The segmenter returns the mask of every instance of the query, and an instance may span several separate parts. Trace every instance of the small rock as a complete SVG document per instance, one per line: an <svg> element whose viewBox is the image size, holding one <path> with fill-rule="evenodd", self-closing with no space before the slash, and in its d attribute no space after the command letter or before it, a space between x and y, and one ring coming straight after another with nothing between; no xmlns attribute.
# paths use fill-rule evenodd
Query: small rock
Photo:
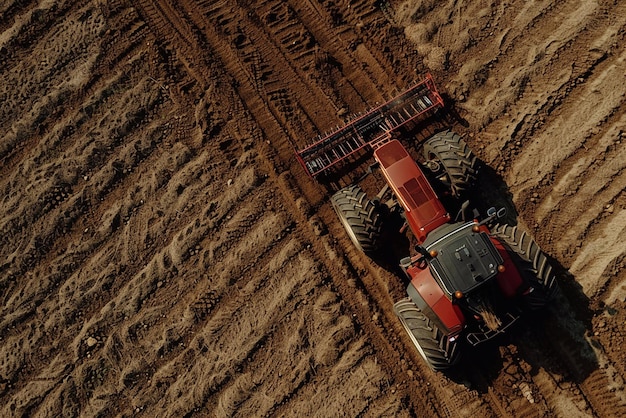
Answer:
<svg viewBox="0 0 626 418"><path fill-rule="evenodd" d="M97 344L97 340L93 337L89 337L86 342L87 346L91 348Z"/></svg>
<svg viewBox="0 0 626 418"><path fill-rule="evenodd" d="M310 225L311 225L316 236L319 236L324 235L327 233L327 229L325 225L317 215L313 215L309 220Z"/></svg>

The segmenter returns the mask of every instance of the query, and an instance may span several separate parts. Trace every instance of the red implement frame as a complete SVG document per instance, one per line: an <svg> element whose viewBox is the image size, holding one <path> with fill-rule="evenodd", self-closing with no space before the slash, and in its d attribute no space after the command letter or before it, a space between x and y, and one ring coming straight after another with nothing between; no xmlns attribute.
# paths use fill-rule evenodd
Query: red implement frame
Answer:
<svg viewBox="0 0 626 418"><path fill-rule="evenodd" d="M318 141L295 153L298 160L310 177L315 177L366 148L375 149L389 141L393 131L414 120L432 110L443 106L443 101L436 88L432 77L429 73L426 78L391 100L350 121L341 128L317 140Z"/></svg>

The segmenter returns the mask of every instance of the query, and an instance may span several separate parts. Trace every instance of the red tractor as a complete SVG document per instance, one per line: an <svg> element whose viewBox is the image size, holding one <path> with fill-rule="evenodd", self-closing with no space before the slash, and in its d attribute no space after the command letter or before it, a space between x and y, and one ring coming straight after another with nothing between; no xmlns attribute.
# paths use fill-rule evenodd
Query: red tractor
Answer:
<svg viewBox="0 0 626 418"><path fill-rule="evenodd" d="M399 264L409 280L406 297L394 304L394 310L417 349L429 366L436 370L444 370L456 364L460 356L460 344L463 339L472 345L478 345L503 332L516 321L525 309L534 310L546 306L557 290L555 275L547 258L530 236L516 227L505 225L488 228L495 220L504 216L504 210L489 209L485 219L464 219L469 200L465 202L454 220L434 190L429 178L447 186L449 195L460 198L469 192L476 178L476 158L460 136L450 130L437 133L423 143L424 171L396 137L401 128L443 105L430 76L401 95L356 119L296 154L309 175L315 177L326 173L338 163L356 157L361 150L373 149L374 158L387 184L373 200L357 185L346 186L332 196L331 202L349 237L356 247L373 258L386 243L383 242L384 214L393 211L401 213L415 240L414 255L402 259Z"/></svg>

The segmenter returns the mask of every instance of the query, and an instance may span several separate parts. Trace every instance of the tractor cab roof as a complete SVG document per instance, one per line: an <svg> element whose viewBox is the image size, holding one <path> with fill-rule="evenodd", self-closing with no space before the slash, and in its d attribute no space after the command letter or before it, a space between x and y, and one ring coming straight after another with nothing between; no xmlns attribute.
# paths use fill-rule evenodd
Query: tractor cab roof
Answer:
<svg viewBox="0 0 626 418"><path fill-rule="evenodd" d="M436 256L431 259L429 263L433 274L443 286L444 290L450 295L457 291L467 293L496 276L498 272L498 266L504 262L486 232L474 231L475 222L461 223L446 225L433 238L429 237L424 246L428 252L436 251Z"/></svg>

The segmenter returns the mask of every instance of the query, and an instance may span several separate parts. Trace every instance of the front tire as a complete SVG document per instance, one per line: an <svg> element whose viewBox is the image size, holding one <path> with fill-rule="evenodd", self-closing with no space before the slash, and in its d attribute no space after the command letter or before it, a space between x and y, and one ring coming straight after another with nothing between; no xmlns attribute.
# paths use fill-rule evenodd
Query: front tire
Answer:
<svg viewBox="0 0 626 418"><path fill-rule="evenodd" d="M399 301L394 304L394 311L420 354L432 370L446 370L458 363L460 357L460 353L457 340L451 341L439 329L414 303L409 297Z"/></svg>
<svg viewBox="0 0 626 418"><path fill-rule="evenodd" d="M437 177L443 184L450 188L453 195L458 197L473 187L476 181L477 172L476 163L476 157L461 137L453 131L447 130L436 134L429 139L424 144L423 151L426 161L426 165Z"/></svg>
<svg viewBox="0 0 626 418"><path fill-rule="evenodd" d="M382 218L379 208L369 199L359 186L353 185L340 190L331 197L331 202L333 207L341 221L348 235L355 246L369 256L373 256L379 249L379 240L382 229Z"/></svg>

